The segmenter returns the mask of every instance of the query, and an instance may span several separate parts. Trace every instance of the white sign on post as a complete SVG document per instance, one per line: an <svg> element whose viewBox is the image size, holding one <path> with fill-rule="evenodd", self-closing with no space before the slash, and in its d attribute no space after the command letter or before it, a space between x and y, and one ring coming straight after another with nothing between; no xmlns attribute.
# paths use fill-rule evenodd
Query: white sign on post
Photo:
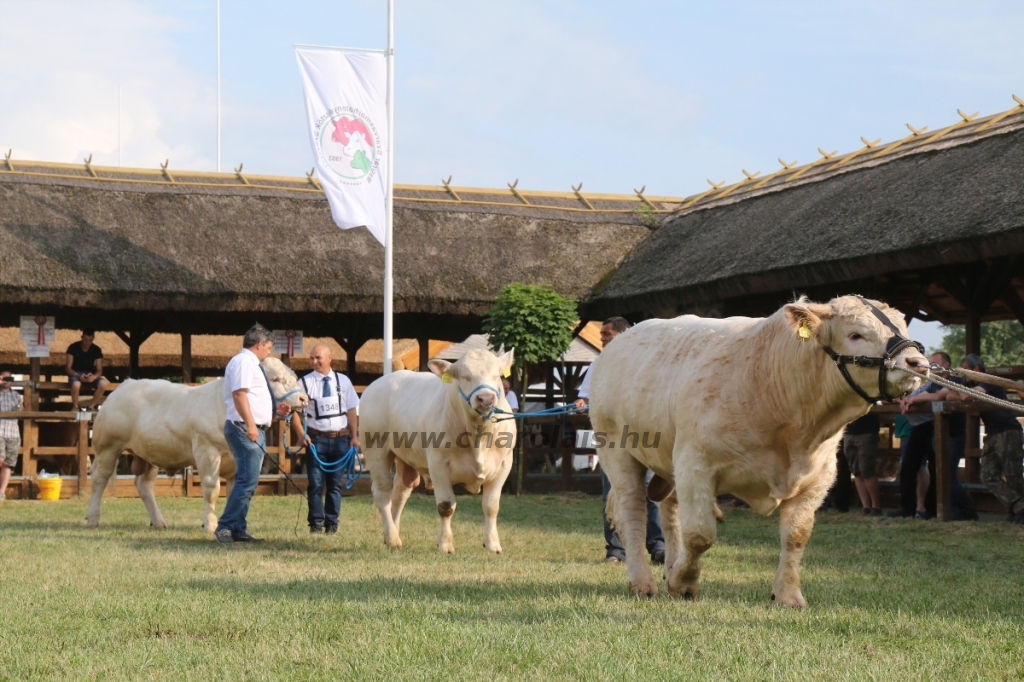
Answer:
<svg viewBox="0 0 1024 682"><path fill-rule="evenodd" d="M55 317L39 316L20 316L20 339L28 343L32 343L36 345L47 345L51 343L55 340ZM48 351L45 356L28 356L31 357L43 357L48 356Z"/></svg>
<svg viewBox="0 0 1024 682"><path fill-rule="evenodd" d="M273 352L276 354L285 354L289 357L303 354L303 332L299 330L273 330L275 341Z"/></svg>
<svg viewBox="0 0 1024 682"><path fill-rule="evenodd" d="M37 344L31 341L26 341L26 357L31 358L41 358L50 356L49 344Z"/></svg>

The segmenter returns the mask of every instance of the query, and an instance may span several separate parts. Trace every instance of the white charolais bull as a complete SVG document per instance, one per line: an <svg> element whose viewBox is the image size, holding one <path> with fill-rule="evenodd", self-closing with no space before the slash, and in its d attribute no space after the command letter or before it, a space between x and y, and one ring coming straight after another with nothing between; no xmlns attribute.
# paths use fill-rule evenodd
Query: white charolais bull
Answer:
<svg viewBox="0 0 1024 682"><path fill-rule="evenodd" d="M221 475L226 478L229 493L234 481L235 463L223 435L226 413L223 392L223 378L195 387L191 387L160 380L127 380L107 399L96 419L93 429L93 442L96 455L93 463L91 500L87 516L88 527L97 527L100 521L100 505L104 490L116 467L118 457L126 452L142 459L149 464L144 473L135 477L135 484L154 527L165 528L166 524L157 505L154 492L158 468L181 469L195 465L198 470L205 502L203 526L207 533L213 533L216 527L215 503L219 496ZM268 357L262 363L276 398L287 396L284 401L294 408L303 407L309 400L299 385L295 373L276 358Z"/></svg>
<svg viewBox="0 0 1024 682"><path fill-rule="evenodd" d="M460 483L472 493L482 492L484 518L484 545L490 552L501 553L496 521L502 487L511 469L516 431L514 419L495 422L491 419L494 407L511 414L500 380L513 364L512 350L499 357L485 350L471 350L455 363L434 359L429 364L432 373L398 371L374 381L363 394L360 403L360 421L365 462L371 474L374 501L382 516L385 544L394 547L403 546L399 534L400 515L421 473L433 488L440 520L437 544L442 552L455 553L451 519L457 505L453 486Z"/></svg>
<svg viewBox="0 0 1024 682"><path fill-rule="evenodd" d="M633 594L652 595L658 592L650 565L644 559L645 505L644 474L647 467L674 485L673 492L659 504L666 540L665 576L670 594L693 599L697 595L701 556L716 538L715 495L733 493L763 515L780 508L781 557L771 597L779 605L806 606L799 579L799 564L813 527L814 513L835 478L837 446L845 426L868 411L870 404L849 384L825 348L841 355L882 357L895 335L860 297L846 296L821 305L801 299L766 318L703 319L693 316L645 321L624 333L605 349L592 368L590 415L596 433L608 435L599 445L600 460L613 486L607 509L626 547L629 587ZM880 376L890 396L908 392L921 382L917 377L895 370L847 365L851 380L872 398L880 394ZM928 365L918 348L908 345L894 355L898 366L917 371ZM881 303L872 302L905 338L907 328L899 312Z"/></svg>

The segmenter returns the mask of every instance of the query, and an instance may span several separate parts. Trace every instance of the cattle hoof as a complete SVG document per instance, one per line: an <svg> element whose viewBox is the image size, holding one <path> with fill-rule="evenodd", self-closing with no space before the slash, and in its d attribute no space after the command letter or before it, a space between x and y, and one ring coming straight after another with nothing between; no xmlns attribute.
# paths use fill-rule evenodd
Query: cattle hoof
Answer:
<svg viewBox="0 0 1024 682"><path fill-rule="evenodd" d="M775 593L771 593L771 599L774 604L778 606L791 608L802 609L806 608L807 602L799 592L797 594L785 597L777 597Z"/></svg>
<svg viewBox="0 0 1024 682"><path fill-rule="evenodd" d="M631 583L629 585L629 591L633 596L651 599L656 595L658 591L657 586L652 583Z"/></svg>

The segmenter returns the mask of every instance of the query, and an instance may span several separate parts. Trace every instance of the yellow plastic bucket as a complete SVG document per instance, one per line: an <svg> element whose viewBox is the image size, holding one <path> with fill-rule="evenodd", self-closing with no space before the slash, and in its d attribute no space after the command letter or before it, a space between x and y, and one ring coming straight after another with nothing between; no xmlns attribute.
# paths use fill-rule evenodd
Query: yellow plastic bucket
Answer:
<svg viewBox="0 0 1024 682"><path fill-rule="evenodd" d="M60 500L60 494L62 481L60 477L51 477L47 478L41 478L37 481L39 488L39 499L46 500Z"/></svg>

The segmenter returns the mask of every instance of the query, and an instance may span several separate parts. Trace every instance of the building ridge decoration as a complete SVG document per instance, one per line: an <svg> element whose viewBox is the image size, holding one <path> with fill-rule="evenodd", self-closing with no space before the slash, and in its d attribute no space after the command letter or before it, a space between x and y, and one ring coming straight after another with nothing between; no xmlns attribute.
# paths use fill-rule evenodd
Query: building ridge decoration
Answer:
<svg viewBox="0 0 1024 682"><path fill-rule="evenodd" d="M809 182L829 177L840 169L844 171L875 164L879 159L896 158L896 154L919 152L934 148L936 144L995 130L1005 119L1024 113L1024 100L1012 94L1015 107L983 118L957 110L961 120L924 136L929 127L916 128L908 122L909 136L884 144L861 137L864 146L845 154L817 149L822 157L801 166L778 158L781 168L767 175L743 170L744 179L731 184L709 180L710 189L684 197L643 195L644 189L634 190L634 194L581 193L582 181L569 192L517 189L518 179L507 185L507 189L452 186L452 176L441 180L441 186L395 184L395 203L515 207L585 213L636 213L641 211L664 215L707 208L728 197L731 202L787 186L798 179ZM92 154L81 164L20 160L16 169L10 149L4 156L6 169L0 168L0 176L15 175L41 178L123 184L263 190L323 195L322 187L311 171L302 177L242 174L242 164L231 173L180 170L171 176L168 159L160 165L160 170L91 165ZM627 204L627 208L596 206L594 201ZM569 201L577 206L555 205L546 200ZM413 196L409 193L436 193L437 197ZM512 200L494 200L487 197L507 197ZM1016 122L1012 121L1002 127L1010 127Z"/></svg>

